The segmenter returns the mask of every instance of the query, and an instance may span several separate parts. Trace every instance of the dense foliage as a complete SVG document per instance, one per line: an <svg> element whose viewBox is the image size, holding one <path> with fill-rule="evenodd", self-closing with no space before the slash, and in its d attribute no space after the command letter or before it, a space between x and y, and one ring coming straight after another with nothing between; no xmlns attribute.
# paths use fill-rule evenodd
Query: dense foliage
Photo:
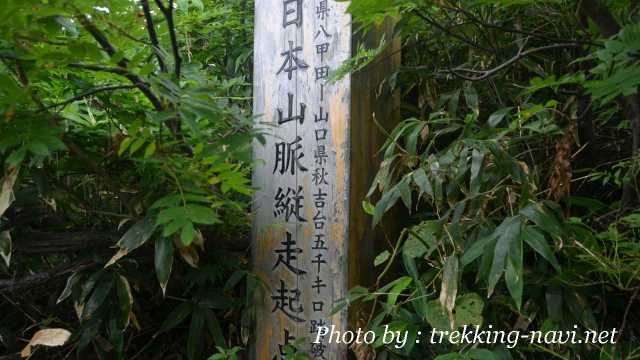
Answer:
<svg viewBox="0 0 640 360"><path fill-rule="evenodd" d="M385 214L396 205L409 213L399 240L376 258L380 271L376 288L352 288L348 301L360 300L371 305L371 313L361 316L369 328L380 332L387 323L395 330L409 330L408 346L400 350L377 342L372 348L358 348L361 357L372 358L375 349L378 358L495 359L632 359L640 356L637 309L639 244L638 151L640 143L639 61L640 37L638 6L626 1L437 1L431 2L354 0L349 8L364 32L389 15L397 19L396 31L402 40L403 67L384 84L402 92L403 120L389 135L381 154L384 160L364 205L375 221L403 221ZM573 324L582 329L618 329L617 345L520 343L514 348L498 345L415 344L414 338L433 329L447 330L462 329L464 325L498 328L502 330L573 330Z"/></svg>
<svg viewBox="0 0 640 360"><path fill-rule="evenodd" d="M121 1L9 0L0 4L0 165L3 173L0 197L0 241L3 260L0 266L0 354L16 354L37 329L62 328L74 332L66 348L35 349L36 358L64 358L75 352L77 358L176 358L200 359L215 352L216 346L225 351L246 342L246 331L241 326L241 311L250 294L236 288L247 279L248 206L250 195L250 145L256 134L251 133L250 92L252 3L245 1L189 0Z"/></svg>
<svg viewBox="0 0 640 360"><path fill-rule="evenodd" d="M456 1L352 0L350 9L358 30L365 33L389 16L396 20L395 33L401 38L402 66L381 84L401 93L402 122L391 132L379 155L384 161L366 199L360 199L376 225L392 221L403 230L376 259L377 285L353 288L341 304L365 303L360 324L379 332L384 324L410 333L406 348L381 345L351 347L357 359L639 359L640 249L639 175L640 121L640 9L637 2L620 0L460 0ZM262 137L251 128L252 2L245 0L4 0L0 6L0 357L13 359L38 330L63 328L73 332L65 347L32 347L33 358L162 359L233 359L242 354L250 336L252 293L259 285L248 269L251 142ZM469 346L416 344L414 338L433 329L458 329L466 324L521 330L619 329L617 345L530 344ZM392 42L385 38L378 49L362 49L334 77L366 67Z"/></svg>

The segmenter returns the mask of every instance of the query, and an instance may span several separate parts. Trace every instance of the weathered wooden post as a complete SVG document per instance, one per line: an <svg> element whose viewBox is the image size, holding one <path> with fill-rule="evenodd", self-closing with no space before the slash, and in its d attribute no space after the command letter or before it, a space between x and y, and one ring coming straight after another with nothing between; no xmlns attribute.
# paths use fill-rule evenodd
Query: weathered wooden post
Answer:
<svg viewBox="0 0 640 360"><path fill-rule="evenodd" d="M335 325L335 329L346 330L352 315L344 311L330 316L335 301L344 297L348 289L356 285L370 285L374 273L372 267L377 235L372 230L361 204L379 163L377 152L384 139L373 119L384 125L392 124L397 117L397 100L385 86L381 93L377 85L399 65L398 45L395 41L383 55L365 70L334 83L329 81L330 74L352 55L354 39L350 15L346 11L349 3L326 0L255 0L254 111L257 126L268 134L266 144L255 143L254 157L265 161L254 170L253 183L259 190L254 197L254 225L252 250L254 271L269 287L256 301L255 358L261 360L284 359L284 346L299 338L307 338L298 348L314 359L346 359L347 349L344 344L327 343L314 344L318 327ZM368 36L376 45L385 28Z"/></svg>

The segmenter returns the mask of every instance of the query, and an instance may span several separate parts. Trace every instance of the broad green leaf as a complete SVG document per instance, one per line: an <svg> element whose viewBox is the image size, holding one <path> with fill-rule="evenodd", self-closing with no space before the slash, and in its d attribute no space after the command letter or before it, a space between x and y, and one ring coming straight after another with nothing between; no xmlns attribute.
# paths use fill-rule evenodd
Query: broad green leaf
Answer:
<svg viewBox="0 0 640 360"><path fill-rule="evenodd" d="M488 296L490 296L493 292L497 283L501 277L505 269L506 257L512 242L516 240L520 235L521 223L520 217L514 216L505 219L498 228L496 228L495 233L499 234L496 243L494 250L493 260L488 277Z"/></svg>
<svg viewBox="0 0 640 360"><path fill-rule="evenodd" d="M102 305L109 294L114 284L113 276L103 276L94 288L83 309L82 319L88 319L92 317L98 308Z"/></svg>
<svg viewBox="0 0 640 360"><path fill-rule="evenodd" d="M465 250L460 260L461 266L464 267L472 262L479 257L484 253L485 247L493 243L497 238L500 235L494 231L494 232L475 241L473 243L469 248Z"/></svg>
<svg viewBox="0 0 640 360"><path fill-rule="evenodd" d="M389 258L391 254L390 253L388 250L386 250L379 254L378 254L374 260L374 266L378 266L386 262Z"/></svg>
<svg viewBox="0 0 640 360"><path fill-rule="evenodd" d="M403 254L411 258L419 258L425 255L428 249L419 239L412 235L409 235L407 239L403 245Z"/></svg>
<svg viewBox="0 0 640 360"><path fill-rule="evenodd" d="M561 238L564 232L559 222L555 219L553 215L549 213L547 209L543 205L539 203L532 203L521 209L519 212L537 225L543 230L549 234L557 238Z"/></svg>
<svg viewBox="0 0 640 360"><path fill-rule="evenodd" d="M118 275L116 279L116 287L120 312L120 316L118 325L119 331L121 331L127 328L129 324L130 316L133 304L133 297L129 283L127 279L123 275Z"/></svg>
<svg viewBox="0 0 640 360"><path fill-rule="evenodd" d="M481 297L481 296L475 293L468 293L458 297L455 308L455 323L456 327L461 327L465 325L476 325L481 326L483 322L483 318L482 314L484 306L484 302Z"/></svg>
<svg viewBox="0 0 640 360"><path fill-rule="evenodd" d="M219 222L218 217L213 209L205 206L192 204L189 204L185 206L186 213L187 211L187 216L192 222L206 225L210 225Z"/></svg>
<svg viewBox="0 0 640 360"><path fill-rule="evenodd" d="M390 291L387 298L387 304L391 306L395 305L399 296L407 287L412 282L412 278L406 276L399 279Z"/></svg>
<svg viewBox="0 0 640 360"><path fill-rule="evenodd" d="M432 300L426 303L426 312L425 316L427 321L434 329L441 330L451 330L450 321L448 317L446 309L442 305L439 300Z"/></svg>
<svg viewBox="0 0 640 360"><path fill-rule="evenodd" d="M482 168L484 161L485 156L484 152L478 150L473 148L472 154L472 158L470 180L470 189L472 194L476 194L480 191L481 183L481 179L480 172Z"/></svg>
<svg viewBox="0 0 640 360"><path fill-rule="evenodd" d="M204 337L202 336L205 323L206 315L202 309L196 308L191 317L191 322L187 342L187 356L189 360L193 360L200 359L200 355L202 351L204 342Z"/></svg>
<svg viewBox="0 0 640 360"><path fill-rule="evenodd" d="M433 198L433 189L430 182L424 169L420 168L415 170L413 174L413 178L414 182L418 187L422 193L427 195Z"/></svg>
<svg viewBox="0 0 640 360"><path fill-rule="evenodd" d="M524 282L523 277L523 251L522 246L523 238L522 234L511 242L510 246L505 275L505 281L508 289L519 311L521 308Z"/></svg>
<svg viewBox="0 0 640 360"><path fill-rule="evenodd" d="M558 262L552 249L548 244L543 234L533 227L529 226L526 226L523 231L522 235L525 242L553 266L556 271L561 271L561 268Z"/></svg>
<svg viewBox="0 0 640 360"><path fill-rule="evenodd" d="M210 334L214 341L217 346L226 346L224 334L219 322L214 312L208 309L205 309L206 323L208 329Z"/></svg>
<svg viewBox="0 0 640 360"><path fill-rule="evenodd" d="M174 257L174 247L173 242L170 238L164 237L159 237L155 243L155 271L164 297L166 291L166 287L171 274Z"/></svg>
<svg viewBox="0 0 640 360"><path fill-rule="evenodd" d="M468 360L468 357L465 356L461 354L457 353L453 352L455 353L451 353L440 355L439 355L433 360Z"/></svg>
<svg viewBox="0 0 640 360"><path fill-rule="evenodd" d="M115 263L116 261L125 256L130 252L141 246L152 236L155 231L156 227L155 221L149 216L137 222L130 228L127 231L117 243L119 250L109 261L104 267L108 267Z"/></svg>
<svg viewBox="0 0 640 360"><path fill-rule="evenodd" d="M476 119L479 114L479 105L478 94L474 87L469 85L464 87L464 95L466 104L473 112L476 117Z"/></svg>
<svg viewBox="0 0 640 360"><path fill-rule="evenodd" d="M68 277L65 287L60 295L57 300L56 303L57 304L61 303L63 301L72 294L73 289L79 282L82 278L81 274L77 272Z"/></svg>
<svg viewBox="0 0 640 360"><path fill-rule="evenodd" d="M476 348L472 349L467 352L467 356L474 360L501 360L501 359L498 355L487 349L483 349Z"/></svg>
<svg viewBox="0 0 640 360"><path fill-rule="evenodd" d="M160 327L158 334L163 333L172 329L176 326L183 322L192 312L192 306L189 302L184 302L179 305L167 316Z"/></svg>
<svg viewBox="0 0 640 360"><path fill-rule="evenodd" d="M507 108L502 108L498 110L489 116L487 123L490 127L495 127L500 124L500 123L505 117L512 109L511 107L505 107Z"/></svg>
<svg viewBox="0 0 640 360"><path fill-rule="evenodd" d="M374 216L372 225L374 226L378 224L382 217L397 201L400 196L400 192L398 190L395 186L394 187L385 192L382 196L379 201L376 205L374 211Z"/></svg>
<svg viewBox="0 0 640 360"><path fill-rule="evenodd" d="M194 239L195 235L195 230L192 222L187 222L182 228L180 235L180 238L183 245L188 246L191 244Z"/></svg>

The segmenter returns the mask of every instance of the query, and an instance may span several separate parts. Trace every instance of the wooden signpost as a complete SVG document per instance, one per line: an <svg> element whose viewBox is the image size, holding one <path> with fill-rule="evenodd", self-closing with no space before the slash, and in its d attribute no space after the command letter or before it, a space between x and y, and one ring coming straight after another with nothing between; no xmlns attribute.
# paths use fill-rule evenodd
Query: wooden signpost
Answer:
<svg viewBox="0 0 640 360"><path fill-rule="evenodd" d="M373 121L374 115L381 124L392 124L395 118L397 102L388 90L379 91L378 85L399 63L398 43L390 45L387 55L366 70L335 82L330 81L331 73L352 56L353 33L350 15L346 11L349 3L330 0L255 0L254 111L257 127L268 134L266 144L255 143L254 158L263 162L254 169L253 182L257 190L253 204L254 224L252 250L254 271L268 287L256 301L256 325L254 333L254 357L260 360L285 359L285 345L293 345L296 339L306 338L295 347L313 359L346 359L347 348L343 343L314 342L319 326L333 326L339 330L346 330L353 315L346 310L330 315L336 300L343 298L351 286L371 284L376 238L360 205L377 168L377 152L384 139ZM370 34L372 40L380 38L382 31Z"/></svg>

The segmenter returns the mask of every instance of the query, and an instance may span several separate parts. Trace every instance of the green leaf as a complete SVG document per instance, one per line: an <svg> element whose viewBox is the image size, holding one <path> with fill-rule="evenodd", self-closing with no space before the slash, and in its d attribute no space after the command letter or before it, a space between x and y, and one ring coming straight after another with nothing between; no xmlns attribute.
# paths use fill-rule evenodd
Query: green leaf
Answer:
<svg viewBox="0 0 640 360"><path fill-rule="evenodd" d="M433 190L430 182L424 169L420 168L415 170L413 174L413 178L414 182L418 187L423 194L427 194L428 196L433 197Z"/></svg>
<svg viewBox="0 0 640 360"><path fill-rule="evenodd" d="M183 322L192 312L192 305L187 302L183 302L171 312L163 322L158 333L159 334L163 333L172 329L176 326Z"/></svg>
<svg viewBox="0 0 640 360"><path fill-rule="evenodd" d="M453 352L455 353L451 353L440 355L439 355L433 360L467 360L468 358L458 353Z"/></svg>
<svg viewBox="0 0 640 360"><path fill-rule="evenodd" d="M203 338L202 334L205 323L206 315L202 309L196 308L191 317L191 322L187 342L187 356L189 360L200 359L200 355L202 351L203 347Z"/></svg>
<svg viewBox="0 0 640 360"><path fill-rule="evenodd" d="M174 248L173 241L169 238L165 237L161 237L155 241L155 269L156 275L162 290L163 296L166 294L166 287L171 274L174 257Z"/></svg>
<svg viewBox="0 0 640 360"><path fill-rule="evenodd" d="M74 273L68 278L65 287L62 292L58 298L56 302L56 304L58 304L65 300L66 298L70 296L72 292L74 287L78 284L82 277L80 273L76 272Z"/></svg>
<svg viewBox="0 0 640 360"><path fill-rule="evenodd" d="M397 201L400 196L398 189L394 185L394 187L385 192L381 197L379 201L376 205L374 211L374 216L372 225L374 226L378 224L382 217Z"/></svg>
<svg viewBox="0 0 640 360"><path fill-rule="evenodd" d="M526 217L537 225L543 230L549 234L557 238L561 238L564 232L559 222L555 219L553 215L548 213L548 211L542 204L538 203L532 203L520 210L520 214Z"/></svg>
<svg viewBox="0 0 640 360"><path fill-rule="evenodd" d="M195 230L192 222L187 222L182 228L181 234L180 235L181 241L183 245L188 246L191 244L194 239L195 235Z"/></svg>
<svg viewBox="0 0 640 360"><path fill-rule="evenodd" d="M481 296L475 293L467 293L457 298L455 312L455 324L457 328L466 325L476 325L481 326L483 322L483 318L482 314L484 306L484 302L481 297Z"/></svg>
<svg viewBox="0 0 640 360"><path fill-rule="evenodd" d="M11 236L9 230L0 232L0 256L4 261L8 269L10 264L12 249L12 243Z"/></svg>
<svg viewBox="0 0 640 360"><path fill-rule="evenodd" d="M523 262L522 235L515 239L511 242L510 246L505 275L505 281L508 289L519 311L521 309L523 289L524 284L523 277Z"/></svg>
<svg viewBox="0 0 640 360"><path fill-rule="evenodd" d="M490 127L495 127L500 124L500 123L505 117L512 109L511 107L505 107L507 108L502 108L498 110L489 116L487 123Z"/></svg>
<svg viewBox="0 0 640 360"><path fill-rule="evenodd" d="M556 271L560 272L561 270L560 264L558 262L552 249L547 242L543 234L533 227L529 226L526 226L523 231L523 237L524 241L547 261L553 266Z"/></svg>
<svg viewBox="0 0 640 360"><path fill-rule="evenodd" d="M137 248L145 243L153 234L156 228L156 226L152 218L149 216L137 222L131 227L127 231L118 242L117 245L121 248L131 251Z"/></svg>
<svg viewBox="0 0 640 360"><path fill-rule="evenodd" d="M192 222L206 225L210 225L219 222L218 218L215 212L212 208L200 205L189 204L185 206L186 213L187 211L187 216Z"/></svg>
<svg viewBox="0 0 640 360"><path fill-rule="evenodd" d="M133 297L130 286L128 280L124 276L118 275L116 279L116 287L120 312L120 316L118 325L121 331L127 328L129 324L130 315L133 304Z"/></svg>
<svg viewBox="0 0 640 360"><path fill-rule="evenodd" d="M419 258L425 255L428 249L419 239L412 235L411 234L403 245L403 254L411 258Z"/></svg>
<svg viewBox="0 0 640 360"><path fill-rule="evenodd" d="M390 253L388 250L386 250L379 254L378 254L374 260L374 266L378 266L386 262L389 258L391 254Z"/></svg>
<svg viewBox="0 0 640 360"><path fill-rule="evenodd" d="M487 246L496 240L499 234L494 231L494 232L475 241L473 243L469 248L465 250L460 260L462 268L464 267L472 262L483 254L486 246Z"/></svg>
<svg viewBox="0 0 640 360"><path fill-rule="evenodd" d="M399 278L390 291L387 298L387 304L390 306L394 306L396 303L399 296L408 286L412 282L412 278L407 276Z"/></svg>
<svg viewBox="0 0 640 360"><path fill-rule="evenodd" d="M366 214L370 215L374 215L374 212L375 208L369 201L365 200L363 200L362 203L362 207Z"/></svg>
<svg viewBox="0 0 640 360"><path fill-rule="evenodd" d="M476 119L479 114L479 103L478 96L477 92L474 87L469 85L464 87L464 95L466 104L473 112L476 117Z"/></svg>
<svg viewBox="0 0 640 360"><path fill-rule="evenodd" d="M432 300L427 302L425 311L426 311L425 317L427 321L434 329L441 330L451 330L450 322L446 311L442 305L439 300Z"/></svg>
<svg viewBox="0 0 640 360"><path fill-rule="evenodd" d="M224 334L219 322L214 312L208 309L205 309L206 323L208 329L210 334L214 341L217 346L226 346Z"/></svg>
<svg viewBox="0 0 640 360"><path fill-rule="evenodd" d="M129 154L132 154L136 152L146 141L146 139L144 138L139 138L134 141L129 148Z"/></svg>
<svg viewBox="0 0 640 360"><path fill-rule="evenodd" d="M102 305L109 294L113 286L114 282L112 276L103 276L95 287L85 305L83 309L82 319L88 319L92 317L95 313L98 308Z"/></svg>
<svg viewBox="0 0 640 360"><path fill-rule="evenodd" d="M497 283L504 272L506 259L511 243L517 239L520 233L521 225L521 219L517 216L513 216L505 219L498 228L496 228L495 233L499 234L496 243L494 250L493 260L488 277L488 296L490 296L493 292Z"/></svg>
<svg viewBox="0 0 640 360"><path fill-rule="evenodd" d="M481 185L481 181L480 172L484 163L485 153L476 149L473 149L472 154L472 161L470 175L470 189L473 194L477 194L480 190Z"/></svg>
<svg viewBox="0 0 640 360"><path fill-rule="evenodd" d="M137 222L131 227L127 231L118 242L119 251L109 260L105 266L105 268L112 265L121 258L125 256L132 251L143 245L152 236L155 231L156 227L155 221L149 216Z"/></svg>
<svg viewBox="0 0 640 360"><path fill-rule="evenodd" d="M476 360L501 360L500 357L491 351L487 349L483 349L475 348L468 351L467 354L471 359Z"/></svg>
<svg viewBox="0 0 640 360"><path fill-rule="evenodd" d="M153 142L152 142L147 145L147 146L144 153L144 157L147 158L151 156L155 153L156 149L156 144Z"/></svg>

